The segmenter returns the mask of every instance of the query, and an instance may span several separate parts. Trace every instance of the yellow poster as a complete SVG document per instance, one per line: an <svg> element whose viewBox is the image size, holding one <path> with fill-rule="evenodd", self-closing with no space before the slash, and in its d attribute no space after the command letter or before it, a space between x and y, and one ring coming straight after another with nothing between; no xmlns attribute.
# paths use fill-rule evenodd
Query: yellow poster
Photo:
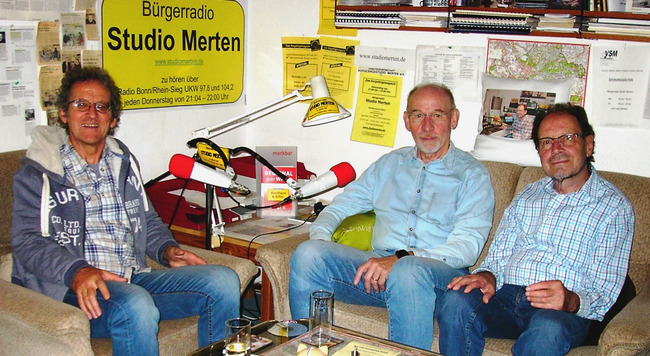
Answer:
<svg viewBox="0 0 650 356"><path fill-rule="evenodd" d="M111 74L120 88L125 109L132 109L226 103L236 102L243 93L244 56L244 33L245 25L243 9L238 2L223 0L188 0L140 1L104 0L102 12L102 44L104 68Z"/></svg>
<svg viewBox="0 0 650 356"><path fill-rule="evenodd" d="M352 108L354 97L354 90L356 82L356 66L354 65L355 53L355 48L359 45L359 41L348 40L325 36L321 38L321 62L321 73L325 78L332 97L340 104L348 109Z"/></svg>
<svg viewBox="0 0 650 356"><path fill-rule="evenodd" d="M318 33L320 34L331 35L349 36L354 37L357 35L357 29L353 28L341 28L337 29L334 24L335 16L335 0L320 0L320 17Z"/></svg>
<svg viewBox="0 0 650 356"><path fill-rule="evenodd" d="M402 84L402 77L372 73L360 72L359 87L353 127L352 129L351 140L356 141L384 146L393 147L398 123L401 119L400 110L400 96Z"/></svg>
<svg viewBox="0 0 650 356"><path fill-rule="evenodd" d="M316 76L320 74L320 52L321 48L320 39L316 37L282 37L283 62L285 67L284 74L284 95L290 94L293 90L302 88L310 81L311 77ZM306 95L311 95L311 91L309 88L301 94Z"/></svg>

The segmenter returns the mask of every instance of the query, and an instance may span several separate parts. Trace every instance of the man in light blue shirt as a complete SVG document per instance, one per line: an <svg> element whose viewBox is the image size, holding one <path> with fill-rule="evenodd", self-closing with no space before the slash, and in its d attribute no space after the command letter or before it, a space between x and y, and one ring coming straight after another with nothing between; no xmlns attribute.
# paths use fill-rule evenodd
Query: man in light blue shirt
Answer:
<svg viewBox="0 0 650 356"><path fill-rule="evenodd" d="M471 274L453 279L440 304L440 351L446 355L482 355L485 337L517 339L511 351L515 355L562 355L582 343L589 330L590 320L601 320L616 300L626 278L634 228L634 212L627 198L613 185L599 176L592 165L594 148L594 133L583 108L566 104L559 104L535 119L532 136L546 177L525 187L505 211L488 254L479 268Z"/></svg>
<svg viewBox="0 0 650 356"><path fill-rule="evenodd" d="M336 301L387 308L389 312L389 339L429 350L433 339L433 321L437 295L444 292L451 278L467 274L467 267L475 263L487 239L493 217L494 195L488 171L480 162L455 147L450 140L451 131L457 127L459 116L452 94L445 86L428 84L416 87L410 92L403 118L406 128L413 136L416 146L397 149L381 157L364 172L359 179L351 183L321 213L310 229L310 239L299 246L292 256L290 279L290 305L293 319L307 318L309 308L309 294L316 290L332 291ZM363 251L330 241L333 233L345 217L372 210L377 214L372 236L372 251Z"/></svg>

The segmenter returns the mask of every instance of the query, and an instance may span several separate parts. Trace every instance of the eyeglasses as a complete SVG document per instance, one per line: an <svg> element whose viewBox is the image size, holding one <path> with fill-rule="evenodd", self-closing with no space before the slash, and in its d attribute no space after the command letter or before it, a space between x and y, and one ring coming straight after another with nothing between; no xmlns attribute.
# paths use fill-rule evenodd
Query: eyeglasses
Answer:
<svg viewBox="0 0 650 356"><path fill-rule="evenodd" d="M553 145L555 141L559 142L561 147L567 147L575 145L577 143L577 139L583 135L576 133L571 133L569 134L562 135L555 138L545 137L540 138L538 141L539 150L543 150L542 151L550 149Z"/></svg>
<svg viewBox="0 0 650 356"><path fill-rule="evenodd" d="M427 117L435 122L439 122L443 120L446 120L453 109L446 112L442 111L435 111L431 113L427 114L422 112L418 110L415 110L409 113L408 114L409 119L415 124L423 123L421 122Z"/></svg>
<svg viewBox="0 0 650 356"><path fill-rule="evenodd" d="M87 100L83 99L77 99L68 102L68 105L72 103L76 110L80 112L85 112L89 110L92 105L95 109L98 113L104 114L108 113L111 109L110 104L101 102L92 103Z"/></svg>

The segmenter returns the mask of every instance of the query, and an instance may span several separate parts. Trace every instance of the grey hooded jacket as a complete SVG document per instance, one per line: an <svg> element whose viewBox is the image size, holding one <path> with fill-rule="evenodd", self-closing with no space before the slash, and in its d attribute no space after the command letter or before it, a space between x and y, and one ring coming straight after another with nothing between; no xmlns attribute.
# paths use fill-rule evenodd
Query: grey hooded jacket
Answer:
<svg viewBox="0 0 650 356"><path fill-rule="evenodd" d="M62 301L77 271L90 265L84 259L85 204L82 195L65 175L59 149L69 137L63 128L40 126L32 130L32 141L23 160L24 164L14 178L14 195L12 229L13 263L12 282L39 292ZM169 265L163 258L164 251L170 246L178 246L171 233L159 217L148 200L141 179L137 162L123 143L109 136L105 145L118 156L111 163L111 172L119 172L117 179L119 193L123 199L134 236L136 258L139 266L146 267L146 255L164 265Z"/></svg>

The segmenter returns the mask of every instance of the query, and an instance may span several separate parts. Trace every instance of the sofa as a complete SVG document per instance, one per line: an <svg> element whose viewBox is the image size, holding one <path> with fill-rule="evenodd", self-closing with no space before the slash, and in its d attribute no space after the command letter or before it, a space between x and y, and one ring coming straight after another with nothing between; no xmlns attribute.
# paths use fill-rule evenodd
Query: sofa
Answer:
<svg viewBox="0 0 650 356"><path fill-rule="evenodd" d="M0 205L0 355L112 355L110 338L90 338L90 325L85 313L78 308L68 305L44 295L11 283L12 258L11 235L11 221L13 198L13 176L22 164L20 160L25 150L0 153L0 196L4 197ZM160 355L185 355L198 348L197 328L198 316L160 322L159 339ZM205 259L208 263L228 266L236 272L240 279L242 293L259 271L252 261L232 256L188 246L181 247L193 252ZM150 259L149 264L154 268L165 268Z"/></svg>
<svg viewBox="0 0 650 356"><path fill-rule="evenodd" d="M632 295L633 299L608 323L597 341L597 345L582 346L572 349L568 355L627 355L650 354L650 178L618 173L598 171L600 175L614 184L628 197L635 210L636 220L629 272L629 276L636 287ZM291 319L288 299L289 263L293 250L302 242L308 239L308 234L265 244L257 250L256 258L260 263L272 286L274 319ZM493 235L505 209L517 192L521 191L525 185L545 176L540 167L525 167L509 163L484 161L490 173L496 199L493 226L487 243L475 265L469 269L475 269L484 258L493 239ZM334 324L382 338L387 338L388 313L386 309L335 302ZM484 355L510 355L513 340L487 339ZM438 351L437 326L436 335L432 344L432 351Z"/></svg>

